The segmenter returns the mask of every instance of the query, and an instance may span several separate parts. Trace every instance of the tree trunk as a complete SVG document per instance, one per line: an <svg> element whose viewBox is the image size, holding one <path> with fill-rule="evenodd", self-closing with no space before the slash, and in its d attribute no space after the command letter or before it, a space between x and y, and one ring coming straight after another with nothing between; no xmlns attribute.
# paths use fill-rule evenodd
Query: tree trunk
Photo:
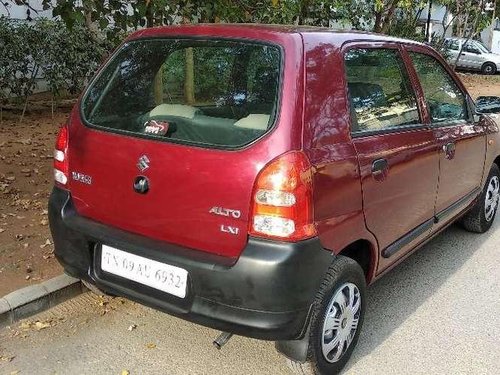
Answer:
<svg viewBox="0 0 500 375"><path fill-rule="evenodd" d="M24 117L27 107L29 99L29 96L32 92L35 86L35 81L38 74L39 68L39 67L35 65L31 73L30 81L29 82L25 92L25 101L22 113L19 122L20 123L23 121Z"/></svg>
<svg viewBox="0 0 500 375"><path fill-rule="evenodd" d="M473 26L471 27L467 37L464 43L462 43L460 50L456 59L454 63L453 68L455 70L462 53L464 46L468 43L470 39L474 37L477 31L479 24L480 19L485 3L484 1L480 1L479 5L480 9L476 16ZM466 23L464 26L464 30L467 25Z"/></svg>
<svg viewBox="0 0 500 375"><path fill-rule="evenodd" d="M163 103L163 64L155 76L154 81L154 95L155 105L159 105Z"/></svg>
<svg viewBox="0 0 500 375"><path fill-rule="evenodd" d="M430 42L432 37L430 29L431 28L432 4L433 6L432 0L429 0L428 4L428 11L426 27L426 40L428 43ZM447 9L446 11L445 15L446 17Z"/></svg>
<svg viewBox="0 0 500 375"><path fill-rule="evenodd" d="M185 55L185 82L184 86L185 102L190 105L192 105L195 103L194 86L194 59L193 48L186 48Z"/></svg>
<svg viewBox="0 0 500 375"><path fill-rule="evenodd" d="M55 100L54 95L53 93L51 96L51 114L53 120L54 117L54 104Z"/></svg>
<svg viewBox="0 0 500 375"><path fill-rule="evenodd" d="M382 11L378 12L375 12L375 17L374 32L376 33L380 33L381 31L381 29Z"/></svg>
<svg viewBox="0 0 500 375"><path fill-rule="evenodd" d="M384 22L382 26L382 33L387 34L391 25L392 19L397 6L398 1L394 1L391 5L387 11L386 15L384 17Z"/></svg>
<svg viewBox="0 0 500 375"><path fill-rule="evenodd" d="M389 3L384 3L379 11L375 11L375 19L374 32L379 33L387 33L391 24L393 15L397 7L398 0L394 0Z"/></svg>
<svg viewBox="0 0 500 375"><path fill-rule="evenodd" d="M84 17L84 22L86 27L90 32L91 38L95 41L97 42L99 38L99 33L98 28L96 23L92 21L92 10L94 7L94 0L84 0L82 3L83 7Z"/></svg>
<svg viewBox="0 0 500 375"><path fill-rule="evenodd" d="M146 21L146 25L148 28L151 27L155 26L154 23L154 17L152 9L151 10L152 5L152 1L148 1L147 4L146 12L145 13Z"/></svg>
<svg viewBox="0 0 500 375"><path fill-rule="evenodd" d="M29 96L27 96L26 95L25 100L21 116L19 120L19 123L23 123L22 122L24 118L28 103L29 99Z"/></svg>

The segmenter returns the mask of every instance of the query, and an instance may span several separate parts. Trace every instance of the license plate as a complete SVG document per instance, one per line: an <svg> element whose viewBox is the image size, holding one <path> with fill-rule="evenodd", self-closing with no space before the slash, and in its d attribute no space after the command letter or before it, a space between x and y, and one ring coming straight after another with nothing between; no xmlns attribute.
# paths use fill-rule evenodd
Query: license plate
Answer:
<svg viewBox="0 0 500 375"><path fill-rule="evenodd" d="M188 272L184 269L156 261L129 253L106 245L102 245L101 258L101 270L148 286L176 296L181 298L185 298Z"/></svg>

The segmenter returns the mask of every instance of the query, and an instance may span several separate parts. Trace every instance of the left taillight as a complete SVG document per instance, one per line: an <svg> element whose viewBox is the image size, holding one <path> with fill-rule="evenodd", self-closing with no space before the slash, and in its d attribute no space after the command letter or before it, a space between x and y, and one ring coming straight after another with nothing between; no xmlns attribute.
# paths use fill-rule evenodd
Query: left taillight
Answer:
<svg viewBox="0 0 500 375"><path fill-rule="evenodd" d="M69 174L68 149L69 137L68 131L68 127L66 124L61 127L59 132L57 136L55 148L54 153L54 178L57 183L65 188L67 185Z"/></svg>
<svg viewBox="0 0 500 375"><path fill-rule="evenodd" d="M254 187L251 206L251 218L249 228L249 235L285 241L299 241L310 238L316 235L313 211L313 198L312 167L305 154L300 151L293 151L277 158L264 167L257 177Z"/></svg>

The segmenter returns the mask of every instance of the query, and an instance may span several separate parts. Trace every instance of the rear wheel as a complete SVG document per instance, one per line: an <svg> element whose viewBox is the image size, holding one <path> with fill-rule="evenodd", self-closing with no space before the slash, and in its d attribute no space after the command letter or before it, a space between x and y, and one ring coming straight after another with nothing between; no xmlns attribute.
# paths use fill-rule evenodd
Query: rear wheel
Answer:
<svg viewBox="0 0 500 375"><path fill-rule="evenodd" d="M475 205L472 208L461 220L463 226L466 230L477 233L485 233L492 225L497 212L500 200L500 169L495 163L490 171L487 181L479 198Z"/></svg>
<svg viewBox="0 0 500 375"><path fill-rule="evenodd" d="M301 363L287 359L289 366L294 373L305 375L311 374L318 375L339 373L348 361L356 345L364 318L366 282L364 273L358 263L351 259L343 256L338 256L330 268L318 292L311 321L309 341L309 349L306 363Z"/></svg>
<svg viewBox="0 0 500 375"><path fill-rule="evenodd" d="M486 75L493 75L496 73L497 69L496 65L494 63L488 62L486 63L484 63L481 69L482 73Z"/></svg>

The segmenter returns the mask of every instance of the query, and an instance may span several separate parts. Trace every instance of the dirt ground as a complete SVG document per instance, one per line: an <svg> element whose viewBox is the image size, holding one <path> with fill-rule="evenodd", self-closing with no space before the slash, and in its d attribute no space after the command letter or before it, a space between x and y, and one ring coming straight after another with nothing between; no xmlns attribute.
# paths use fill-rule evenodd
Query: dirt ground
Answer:
<svg viewBox="0 0 500 375"><path fill-rule="evenodd" d="M490 76L486 76L475 74L461 72L457 74L469 91L472 97L476 98L479 96L500 96L500 75Z"/></svg>
<svg viewBox="0 0 500 375"><path fill-rule="evenodd" d="M50 109L42 113L33 113L26 116L23 122L19 123L19 115L4 111L3 121L0 125L0 297L18 288L26 286L60 274L62 270L54 259L52 241L49 231L47 213L47 203L52 181L52 162L54 141L60 124L64 122L67 114L58 112L52 120Z"/></svg>
<svg viewBox="0 0 500 375"><path fill-rule="evenodd" d="M3 121L0 125L0 296L22 287L45 280L61 273L62 269L53 257L53 247L48 225L47 212L47 203L52 184L52 163L53 147L59 126L66 120L69 110L58 111L52 119L50 108L44 111L27 114L23 122L19 123L19 114L7 111L3 112ZM474 98L480 95L491 95L500 96L500 75L492 77L463 73L458 74Z"/></svg>

